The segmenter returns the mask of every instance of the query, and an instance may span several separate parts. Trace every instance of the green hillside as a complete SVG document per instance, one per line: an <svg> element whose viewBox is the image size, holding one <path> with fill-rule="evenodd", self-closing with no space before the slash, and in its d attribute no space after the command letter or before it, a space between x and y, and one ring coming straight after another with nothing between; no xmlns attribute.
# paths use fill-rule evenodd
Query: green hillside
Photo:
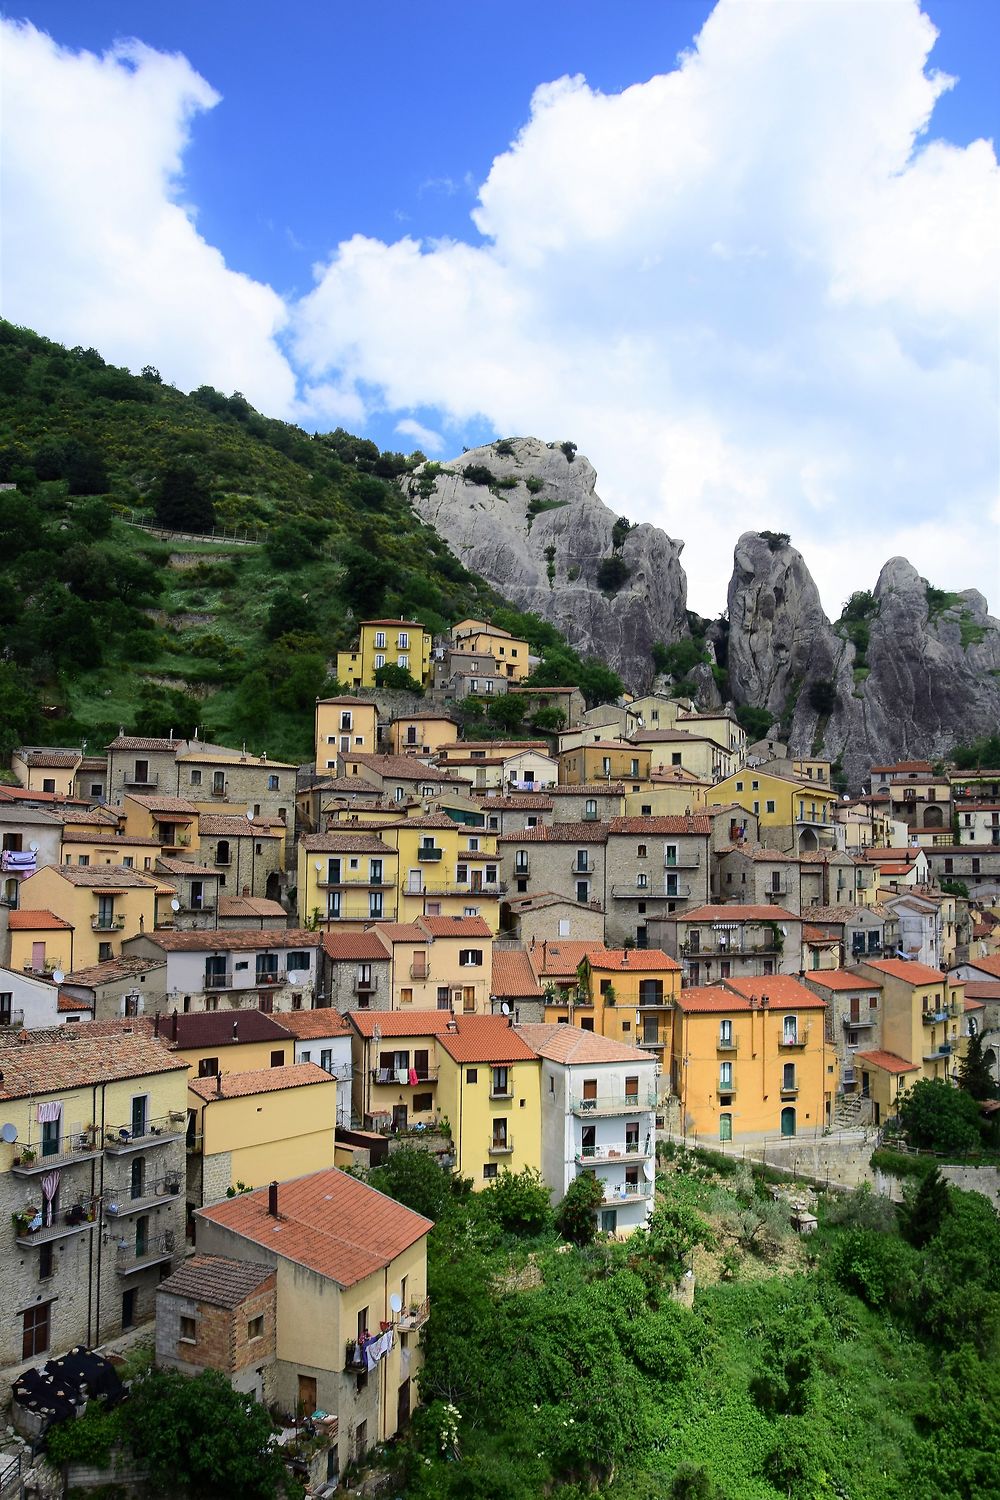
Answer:
<svg viewBox="0 0 1000 1500"><path fill-rule="evenodd" d="M276 758L305 759L310 751L314 697L331 686L330 671L336 651L352 643L357 618L381 613L417 618L435 631L469 613L492 612L502 601L452 555L444 542L415 516L393 481L423 457L384 453L341 430L317 436L258 414L239 393L227 397L207 386L187 395L165 385L152 367L137 377L106 364L97 351L67 348L0 321L0 481L18 488L0 491L0 724L1 752L25 738L100 746L121 724L142 733L187 732L248 743ZM257 543L162 541L129 521L152 522L155 516L179 531L248 529Z"/></svg>

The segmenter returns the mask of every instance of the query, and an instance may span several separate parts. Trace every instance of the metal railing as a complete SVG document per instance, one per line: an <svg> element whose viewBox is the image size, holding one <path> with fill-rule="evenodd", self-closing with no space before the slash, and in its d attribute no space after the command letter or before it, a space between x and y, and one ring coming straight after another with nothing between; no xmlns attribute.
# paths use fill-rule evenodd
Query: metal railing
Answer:
<svg viewBox="0 0 1000 1500"><path fill-rule="evenodd" d="M397 1327L400 1333L414 1332L427 1322L430 1312L430 1298L428 1294L421 1303L411 1302L408 1311L401 1313L398 1320Z"/></svg>
<svg viewBox="0 0 1000 1500"><path fill-rule="evenodd" d="M672 890L660 891L650 886L630 885L613 885L611 893L613 898L624 899L649 899L653 900L686 899L690 897L691 891L690 885L685 884Z"/></svg>
<svg viewBox="0 0 1000 1500"><path fill-rule="evenodd" d="M509 1135L503 1139L493 1138L489 1146L489 1153L491 1156L496 1155L507 1155L513 1153L513 1137Z"/></svg>
<svg viewBox="0 0 1000 1500"><path fill-rule="evenodd" d="M94 932L110 932L125 929L125 915L117 915L113 914L96 915L91 918L91 927Z"/></svg>
<svg viewBox="0 0 1000 1500"><path fill-rule="evenodd" d="M119 1244L116 1248L116 1269L119 1274L126 1275L173 1258L177 1247L177 1235L173 1230L167 1230L160 1234L151 1236L137 1245Z"/></svg>
<svg viewBox="0 0 1000 1500"><path fill-rule="evenodd" d="M172 1172L157 1178L144 1181L142 1185L143 1192L137 1197L132 1197L132 1180L127 1179L117 1184L105 1182L103 1195L105 1217L110 1218L124 1217L131 1214L145 1211L179 1196L181 1191L182 1181L180 1172Z"/></svg>
<svg viewBox="0 0 1000 1500"><path fill-rule="evenodd" d="M147 775L145 778L140 778L135 775L124 774L123 779L123 784L127 787L137 787L156 788L158 785L158 774Z"/></svg>
<svg viewBox="0 0 1000 1500"><path fill-rule="evenodd" d="M653 1184L644 1181L636 1183L628 1183L615 1187L608 1186L605 1191L604 1204L608 1206L636 1201L648 1200L653 1194Z"/></svg>
<svg viewBox="0 0 1000 1500"><path fill-rule="evenodd" d="M23 1177L68 1166L75 1160L88 1160L101 1153L103 1145L93 1127L75 1123L62 1126L55 1149L51 1149L52 1143L43 1140L40 1127L29 1128L28 1136L17 1141L11 1170L14 1176Z"/></svg>
<svg viewBox="0 0 1000 1500"><path fill-rule="evenodd" d="M664 868L667 870L681 868L698 868L701 864L701 856L700 851L694 850L689 852L679 851L676 856L672 858L665 854L664 859Z"/></svg>
<svg viewBox="0 0 1000 1500"><path fill-rule="evenodd" d="M438 1071L420 1071L408 1069L375 1068L371 1070L371 1081L379 1085L410 1086L414 1087L438 1081ZM416 1076L410 1077L411 1072ZM401 1078L400 1074L407 1075Z"/></svg>
<svg viewBox="0 0 1000 1500"><path fill-rule="evenodd" d="M603 1116L650 1110L656 1107L656 1095L654 1090L640 1090L634 1094L607 1094L593 1099L576 1096L571 1099L571 1109L575 1114Z"/></svg>
<svg viewBox="0 0 1000 1500"><path fill-rule="evenodd" d="M653 1154L652 1147L643 1149L638 1140L604 1144L583 1145L576 1150L576 1160L581 1161L604 1162L627 1159L645 1159Z"/></svg>
<svg viewBox="0 0 1000 1500"><path fill-rule="evenodd" d="M141 1121L131 1120L120 1125L105 1127L104 1150L111 1154L118 1154L146 1146L154 1146L158 1144L168 1144L184 1134L187 1116L181 1111L174 1112Z"/></svg>
<svg viewBox="0 0 1000 1500"><path fill-rule="evenodd" d="M13 1010L7 1011L0 1011L0 1027L22 1027L24 1023L24 1010Z"/></svg>

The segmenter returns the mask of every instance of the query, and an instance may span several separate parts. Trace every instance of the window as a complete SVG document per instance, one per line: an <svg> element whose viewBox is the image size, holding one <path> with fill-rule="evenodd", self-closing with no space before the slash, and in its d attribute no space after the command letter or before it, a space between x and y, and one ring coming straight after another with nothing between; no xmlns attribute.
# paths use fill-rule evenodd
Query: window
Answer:
<svg viewBox="0 0 1000 1500"><path fill-rule="evenodd" d="M332 1049L323 1048L320 1053L320 1065L327 1073L332 1073L333 1069L333 1054Z"/></svg>
<svg viewBox="0 0 1000 1500"><path fill-rule="evenodd" d="M647 846L644 844L638 844L636 851L636 859L645 859L647 856Z"/></svg>
<svg viewBox="0 0 1000 1500"><path fill-rule="evenodd" d="M398 635L397 646L399 650L405 651L409 649L409 637L408 632L399 632Z"/></svg>
<svg viewBox="0 0 1000 1500"><path fill-rule="evenodd" d="M797 1023L797 1018L794 1016L785 1016L783 1020L783 1027L782 1040L784 1045L796 1045L798 1040Z"/></svg>
<svg viewBox="0 0 1000 1500"><path fill-rule="evenodd" d="M579 871L589 871L589 858L587 850L576 850L576 863L575 868Z"/></svg>
<svg viewBox="0 0 1000 1500"><path fill-rule="evenodd" d="M796 1090L796 1069L794 1063L790 1062L783 1065L782 1091L785 1092Z"/></svg>
<svg viewBox="0 0 1000 1500"><path fill-rule="evenodd" d="M216 846L216 857L215 861L217 865L230 865L230 844L228 840L219 840Z"/></svg>
<svg viewBox="0 0 1000 1500"><path fill-rule="evenodd" d="M42 1242L39 1247L38 1276L40 1280L47 1280L53 1275L54 1263L53 1246L51 1242Z"/></svg>
<svg viewBox="0 0 1000 1500"><path fill-rule="evenodd" d="M211 955L206 958L205 989L222 988L227 986L227 961L225 955Z"/></svg>
<svg viewBox="0 0 1000 1500"><path fill-rule="evenodd" d="M733 1086L733 1066L731 1062L721 1062L719 1065L719 1090L731 1090Z"/></svg>
<svg viewBox="0 0 1000 1500"><path fill-rule="evenodd" d="M247 1340L252 1341L263 1337L264 1331L264 1318L262 1314L249 1320L247 1324Z"/></svg>
<svg viewBox="0 0 1000 1500"><path fill-rule="evenodd" d="M720 1021L719 1042L719 1047L728 1047L732 1045L733 1037L733 1024L731 1019L723 1019Z"/></svg>
<svg viewBox="0 0 1000 1500"><path fill-rule="evenodd" d="M483 1167L483 1180L492 1180L498 1176L498 1163L485 1163Z"/></svg>
<svg viewBox="0 0 1000 1500"><path fill-rule="evenodd" d="M510 1097L512 1093L509 1071L506 1066L497 1066L492 1068L491 1091L492 1096Z"/></svg>
<svg viewBox="0 0 1000 1500"><path fill-rule="evenodd" d="M397 664L399 668L408 671L409 669L409 659L408 655L402 654L397 656Z"/></svg>
<svg viewBox="0 0 1000 1500"><path fill-rule="evenodd" d="M383 895L381 891L369 891L369 918L373 920L381 920L384 914L383 905Z"/></svg>
<svg viewBox="0 0 1000 1500"><path fill-rule="evenodd" d="M682 766L682 754L678 752L671 752L671 764L674 766Z"/></svg>
<svg viewBox="0 0 1000 1500"><path fill-rule="evenodd" d="M257 954L256 961L256 984L262 984L277 983L278 977L278 958L276 954L265 954Z"/></svg>
<svg viewBox="0 0 1000 1500"><path fill-rule="evenodd" d="M576 899L578 903L585 904L589 902L590 898L590 889L589 882L584 880L576 882Z"/></svg>
<svg viewBox="0 0 1000 1500"><path fill-rule="evenodd" d="M384 650L386 645L386 634L384 630L380 630L375 632L374 643L376 650Z"/></svg>
<svg viewBox="0 0 1000 1500"><path fill-rule="evenodd" d="M22 1359L28 1360L48 1351L50 1339L50 1303L44 1303L29 1308L22 1314Z"/></svg>
<svg viewBox="0 0 1000 1500"><path fill-rule="evenodd" d="M225 794L226 788L226 781L225 772L220 770L213 771L212 789L213 795L221 796Z"/></svg>
<svg viewBox="0 0 1000 1500"><path fill-rule="evenodd" d="M45 1157L59 1154L60 1148L61 1116L61 1105L60 1108L60 1115L54 1120L42 1122L41 1131L41 1156Z"/></svg>
<svg viewBox="0 0 1000 1500"><path fill-rule="evenodd" d="M776 802L772 799L767 799L765 802L765 811L769 814L774 814L776 809Z"/></svg>
<svg viewBox="0 0 1000 1500"><path fill-rule="evenodd" d="M280 783L279 776L275 774L268 775L268 791L277 791L280 787Z"/></svg>
<svg viewBox="0 0 1000 1500"><path fill-rule="evenodd" d="M283 1049L275 1049L270 1052L270 1064L271 1068L284 1066L285 1062L285 1054Z"/></svg>
<svg viewBox="0 0 1000 1500"><path fill-rule="evenodd" d="M456 867L456 884L468 884L468 866L465 864L458 864Z"/></svg>
<svg viewBox="0 0 1000 1500"><path fill-rule="evenodd" d="M180 1316L180 1341L193 1344L196 1343L196 1319L191 1316Z"/></svg>
<svg viewBox="0 0 1000 1500"><path fill-rule="evenodd" d="M438 986L436 999L437 1009L442 1010L450 1009L450 999L448 987L446 986Z"/></svg>
<svg viewBox="0 0 1000 1500"><path fill-rule="evenodd" d="M477 1084L478 1080L478 1068L468 1068L466 1074L466 1082L469 1084Z"/></svg>
<svg viewBox="0 0 1000 1500"><path fill-rule="evenodd" d="M198 1063L198 1077L208 1077L216 1075L219 1071L219 1060L217 1056L212 1056L201 1058Z"/></svg>
<svg viewBox="0 0 1000 1500"><path fill-rule="evenodd" d="M465 950L460 950L459 958L460 966L464 967L469 966L481 966L483 962L483 951L479 949L469 949Z"/></svg>
<svg viewBox="0 0 1000 1500"><path fill-rule="evenodd" d="M589 819L596 819L598 815L598 804L596 799L587 799L585 806L585 817Z"/></svg>
<svg viewBox="0 0 1000 1500"><path fill-rule="evenodd" d="M134 858L130 856L125 856L122 861L123 867L128 869L134 868Z"/></svg>
<svg viewBox="0 0 1000 1500"><path fill-rule="evenodd" d="M412 1106L415 1113L419 1113L430 1112L433 1107L433 1098L432 1093L427 1093L413 1094Z"/></svg>
<svg viewBox="0 0 1000 1500"><path fill-rule="evenodd" d="M385 654L380 652L374 656L374 665L376 669L378 669L385 666Z"/></svg>
<svg viewBox="0 0 1000 1500"><path fill-rule="evenodd" d="M287 953L286 968L289 973L310 969L310 955L308 951L298 950L292 950Z"/></svg>
<svg viewBox="0 0 1000 1500"><path fill-rule="evenodd" d="M78 867L88 867L90 864L90 859L89 855L78 855Z"/></svg>

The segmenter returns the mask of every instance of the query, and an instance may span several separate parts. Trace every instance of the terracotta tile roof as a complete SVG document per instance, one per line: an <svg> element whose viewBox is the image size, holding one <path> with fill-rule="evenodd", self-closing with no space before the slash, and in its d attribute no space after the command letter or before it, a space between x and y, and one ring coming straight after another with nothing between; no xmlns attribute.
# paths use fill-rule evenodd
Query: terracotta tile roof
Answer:
<svg viewBox="0 0 1000 1500"><path fill-rule="evenodd" d="M200 1211L198 1216L234 1231L272 1254L302 1265L346 1288L384 1268L428 1233L433 1223L340 1170L332 1168L279 1184L277 1220L267 1213L268 1191L266 1187Z"/></svg>
<svg viewBox="0 0 1000 1500"><path fill-rule="evenodd" d="M625 789L622 781L613 782L585 783L572 786L556 786L548 789L546 794L550 797L585 797L603 796L620 797L624 795Z"/></svg>
<svg viewBox="0 0 1000 1500"><path fill-rule="evenodd" d="M528 955L525 950L495 948L493 952L491 994L498 999L531 998L541 998L543 991L537 980Z"/></svg>
<svg viewBox="0 0 1000 1500"><path fill-rule="evenodd" d="M529 957L536 974L541 978L574 975L583 959L602 946L598 941L560 940L535 943L529 951Z"/></svg>
<svg viewBox="0 0 1000 1500"><path fill-rule="evenodd" d="M34 750L23 749L14 753L27 765L43 769L49 768L53 769L76 768L81 760L81 752L38 749Z"/></svg>
<svg viewBox="0 0 1000 1500"><path fill-rule="evenodd" d="M307 852L341 852L359 854L387 855L396 853L394 848L372 834L345 832L334 829L327 832L307 835L301 839L301 845Z"/></svg>
<svg viewBox="0 0 1000 1500"><path fill-rule="evenodd" d="M578 903L572 897L554 892L540 892L530 895L509 895L506 899L507 906L518 913L560 905L580 911L602 910L600 903Z"/></svg>
<svg viewBox="0 0 1000 1500"><path fill-rule="evenodd" d="M198 815L198 809L194 804L186 799L175 796L166 796L131 793L126 792L126 797L139 806L153 813L175 814L182 814L194 817Z"/></svg>
<svg viewBox="0 0 1000 1500"><path fill-rule="evenodd" d="M580 821L538 826L518 832L500 835L497 844L506 843L543 842L557 844L606 844L609 832L609 823L600 821Z"/></svg>
<svg viewBox="0 0 1000 1500"><path fill-rule="evenodd" d="M321 704L343 706L354 708L368 708L378 712L377 705L374 701L355 697L348 695L321 698L316 701Z"/></svg>
<svg viewBox="0 0 1000 1500"><path fill-rule="evenodd" d="M389 943L426 943L428 939L427 934L415 922L403 923L386 921L373 924L367 931L377 933L382 940Z"/></svg>
<svg viewBox="0 0 1000 1500"><path fill-rule="evenodd" d="M703 905L689 912L678 914L676 921L691 922L711 921L718 922L773 922L784 923L801 921L800 915L776 905L758 905L729 903Z"/></svg>
<svg viewBox="0 0 1000 1500"><path fill-rule="evenodd" d="M845 924L872 910L869 908L848 904L826 906L816 905L809 905L801 914L803 919L808 918L816 922L823 922L835 924Z"/></svg>
<svg viewBox="0 0 1000 1500"><path fill-rule="evenodd" d="M383 1037L441 1035L447 1030L452 1020L451 1010L416 1010L379 1012L367 1010L349 1012L347 1018L359 1035L371 1039L377 1027Z"/></svg>
<svg viewBox="0 0 1000 1500"><path fill-rule="evenodd" d="M691 835L708 836L711 832L711 823L707 816L663 816L656 815L644 817L615 817L610 820L610 830L612 834L644 835Z"/></svg>
<svg viewBox="0 0 1000 1500"><path fill-rule="evenodd" d="M173 1050L199 1049L205 1047L223 1047L263 1041L284 1040L285 1033L276 1016L252 1009L235 1011L200 1012L187 1014L175 1012L155 1018L154 1025L161 1040Z"/></svg>
<svg viewBox="0 0 1000 1500"><path fill-rule="evenodd" d="M180 951L207 952L318 948L323 941L316 931L288 928L241 931L206 930L185 932L160 930L145 934L146 939L166 951Z"/></svg>
<svg viewBox="0 0 1000 1500"><path fill-rule="evenodd" d="M173 1295L228 1309L235 1309L252 1296L264 1290L269 1282L275 1281L275 1272L269 1265L204 1255L195 1255L182 1263L178 1270L161 1282L156 1289L158 1295Z"/></svg>
<svg viewBox="0 0 1000 1500"><path fill-rule="evenodd" d="M551 1060L573 1065L587 1065L605 1063L643 1063L653 1069L656 1060L649 1053L575 1026L555 1024L525 1024L516 1028L517 1032L536 1053Z"/></svg>
<svg viewBox="0 0 1000 1500"><path fill-rule="evenodd" d="M88 805L85 800L66 796L60 793L39 791L30 791L22 787L9 786L0 786L0 800L31 803L38 802L45 802L51 804L57 804L61 807L77 807L84 808Z"/></svg>
<svg viewBox="0 0 1000 1500"><path fill-rule="evenodd" d="M208 877L219 878L220 871L216 866L202 865L179 858L165 856L161 854L156 857L156 871L181 876Z"/></svg>
<svg viewBox="0 0 1000 1500"><path fill-rule="evenodd" d="M331 1007L278 1013L273 1018L283 1030L298 1039L322 1038L340 1035L350 1035L350 1027L345 1017Z"/></svg>
<svg viewBox="0 0 1000 1500"><path fill-rule="evenodd" d="M117 826L121 820L121 813L107 807L97 807L79 811L74 810L65 814L63 822L72 826L93 824Z"/></svg>
<svg viewBox="0 0 1000 1500"><path fill-rule="evenodd" d="M863 1051L854 1054L856 1060L870 1065L886 1072L897 1075L920 1071L919 1065L908 1061L894 1053L881 1050Z"/></svg>
<svg viewBox="0 0 1000 1500"><path fill-rule="evenodd" d="M375 619L366 619L360 622L361 626L375 626L400 627L425 632L426 628L421 622L413 620L405 620L401 618L379 618Z"/></svg>
<svg viewBox="0 0 1000 1500"><path fill-rule="evenodd" d="M681 990L676 1000L677 1007L684 1013L718 1013L727 1014L741 1012L750 1010L749 1000L718 987L712 986L692 986Z"/></svg>
<svg viewBox="0 0 1000 1500"><path fill-rule="evenodd" d="M983 1001L1000 1001L1000 981L980 981L970 980L965 983L965 993L966 999L975 999Z"/></svg>
<svg viewBox="0 0 1000 1500"><path fill-rule="evenodd" d="M893 978L902 979L913 984L943 983L946 977L942 971L926 966L915 961L894 958L865 960L866 966Z"/></svg>
<svg viewBox="0 0 1000 1500"><path fill-rule="evenodd" d="M10 911L8 919L10 931L72 930L71 924L46 909L20 909Z"/></svg>
<svg viewBox="0 0 1000 1500"><path fill-rule="evenodd" d="M512 751L536 750L543 754L548 754L548 742L544 740L499 740L465 740L439 746L439 753L446 754L453 750L469 751L473 749L499 752L504 755Z"/></svg>
<svg viewBox="0 0 1000 1500"><path fill-rule="evenodd" d="M186 748L177 758L179 763L194 764L210 768L222 766L242 766L252 769L264 769L268 771L297 770L297 765L250 754L243 754L235 750L229 750L220 746L219 750L208 748Z"/></svg>
<svg viewBox="0 0 1000 1500"><path fill-rule="evenodd" d="M219 895L217 906L219 919L250 917L271 920L276 923L287 918L287 914L279 902L251 896L231 896Z"/></svg>
<svg viewBox="0 0 1000 1500"><path fill-rule="evenodd" d="M136 751L158 751L174 753L181 749L185 742L181 740L162 738L146 738L133 736L119 735L105 747L109 750Z"/></svg>
<svg viewBox="0 0 1000 1500"><path fill-rule="evenodd" d="M424 916L417 919L417 925L435 939L461 937L474 937L492 940L492 931L483 918L478 916Z"/></svg>
<svg viewBox="0 0 1000 1500"><path fill-rule="evenodd" d="M439 1045L458 1063L503 1063L534 1059L536 1055L510 1024L508 1018L501 1016L462 1016L454 1017L455 1031L446 1031L438 1036Z"/></svg>
<svg viewBox="0 0 1000 1500"><path fill-rule="evenodd" d="M969 967L979 970L987 974L996 975L1000 980L1000 955L989 955L972 958L968 961Z"/></svg>
<svg viewBox="0 0 1000 1500"><path fill-rule="evenodd" d="M473 796L477 798L484 813L496 810L507 811L547 811L553 808L551 792L541 793L519 793L500 796L477 793L473 790Z"/></svg>
<svg viewBox="0 0 1000 1500"><path fill-rule="evenodd" d="M143 875L133 869L118 865L105 865L77 866L62 865L50 867L62 878L73 886L109 890L154 889L156 883L153 877Z"/></svg>
<svg viewBox="0 0 1000 1500"><path fill-rule="evenodd" d="M91 1023L68 1031L60 1027L60 1040L32 1042L0 1048L0 1099L24 1098L102 1083L176 1071L186 1073L187 1063L173 1055L146 1030L127 1032L121 1028L95 1034Z"/></svg>
<svg viewBox="0 0 1000 1500"><path fill-rule="evenodd" d="M971 999L966 997L963 1002L965 1012L973 1011L981 1009L985 1009L985 1001L980 999Z"/></svg>
<svg viewBox="0 0 1000 1500"><path fill-rule="evenodd" d="M930 774L933 768L929 762L921 760L913 760L883 765L872 765L871 770L872 774L896 772L922 772ZM934 779L945 780L944 776Z"/></svg>
<svg viewBox="0 0 1000 1500"><path fill-rule="evenodd" d="M333 962L350 961L389 961L389 951L374 931L345 932L327 933L323 935L323 948L326 954Z"/></svg>
<svg viewBox="0 0 1000 1500"><path fill-rule="evenodd" d="M204 813L199 816L199 833L201 837L226 837L281 838L281 825L279 820L256 818L252 824L244 816Z"/></svg>
<svg viewBox="0 0 1000 1500"><path fill-rule="evenodd" d="M825 1002L814 994L797 979L787 975L772 975L753 978L728 979L721 981L724 987L747 999L755 998L759 1001L763 995L767 995L772 1009L778 1008L795 1009L803 1008L816 1009L825 1007Z"/></svg>
<svg viewBox="0 0 1000 1500"><path fill-rule="evenodd" d="M114 847L121 846L139 846L149 848L159 848L159 840L153 836L142 836L117 833L111 829L96 827L91 832L84 829L64 829L61 840L65 844L81 844L93 846L104 844Z"/></svg>
<svg viewBox="0 0 1000 1500"><path fill-rule="evenodd" d="M375 771L384 776L399 780L407 780L423 783L439 782L452 783L458 780L437 767L426 765L412 757L403 755L355 753L343 757L345 764L355 763Z"/></svg>
<svg viewBox="0 0 1000 1500"><path fill-rule="evenodd" d="M680 971L682 965L659 949L610 949L597 945L590 945L588 952L591 967L596 970L613 970L619 972L642 972Z"/></svg>
<svg viewBox="0 0 1000 1500"><path fill-rule="evenodd" d="M122 955L89 967L75 970L66 976L66 983L90 987L128 978L164 967L164 959L152 959Z"/></svg>
<svg viewBox="0 0 1000 1500"><path fill-rule="evenodd" d="M804 923L802 931L802 941L813 946L820 946L831 947L839 945L839 939L830 935L817 926Z"/></svg>
<svg viewBox="0 0 1000 1500"><path fill-rule="evenodd" d="M71 996L60 990L57 996L57 1012L62 1013L72 1013L84 1011L90 1012L94 1008L91 1003L76 997Z"/></svg>
<svg viewBox="0 0 1000 1500"><path fill-rule="evenodd" d="M735 853L743 856L753 862L770 863L776 862L799 863L799 855L775 849L759 844L751 844L747 842L743 842L720 847L717 852L721 855Z"/></svg>
<svg viewBox="0 0 1000 1500"><path fill-rule="evenodd" d="M214 1077L192 1078L188 1080L188 1090L207 1102L217 1099L225 1100L320 1084L336 1084L330 1074L315 1064L310 1062L241 1072L227 1073Z"/></svg>
<svg viewBox="0 0 1000 1500"><path fill-rule="evenodd" d="M883 987L880 981L860 975L857 971L849 969L836 969L828 971L812 971L807 974L808 981L818 987L833 991L846 991L875 990Z"/></svg>

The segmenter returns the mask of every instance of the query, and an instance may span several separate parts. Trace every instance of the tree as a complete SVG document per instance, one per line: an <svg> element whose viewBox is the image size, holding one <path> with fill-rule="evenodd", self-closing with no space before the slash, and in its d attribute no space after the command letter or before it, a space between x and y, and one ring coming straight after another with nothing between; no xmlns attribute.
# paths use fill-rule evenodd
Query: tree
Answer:
<svg viewBox="0 0 1000 1500"><path fill-rule="evenodd" d="M956 1078L957 1086L978 1101L997 1099L998 1090L992 1076L989 1065L984 1058L981 1035L978 1031L969 1037L965 1054L959 1061Z"/></svg>
<svg viewBox="0 0 1000 1500"><path fill-rule="evenodd" d="M190 463L177 463L166 468L161 478L154 501L154 515L158 524L168 529L195 532L210 532L215 526L214 506L207 488L195 468Z"/></svg>
<svg viewBox="0 0 1000 1500"><path fill-rule="evenodd" d="M516 1174L505 1168L481 1195L485 1203L487 1212L506 1232L520 1236L533 1237L542 1233L551 1222L550 1195L537 1170L526 1168Z"/></svg>
<svg viewBox="0 0 1000 1500"><path fill-rule="evenodd" d="M610 594L617 593L624 585L630 576L631 570L628 565L620 555L616 553L603 559L598 567L596 580L599 588L605 593Z"/></svg>
<svg viewBox="0 0 1000 1500"><path fill-rule="evenodd" d="M10 663L0 661L0 756L5 764L9 762L10 754L22 744L35 742L41 733L42 719L39 699L26 674Z"/></svg>
<svg viewBox="0 0 1000 1500"><path fill-rule="evenodd" d="M343 549L342 556L345 572L341 587L341 593L345 601L359 617L371 616L380 610L391 574L389 564L383 560L379 546L371 528L366 526L357 545L349 545Z"/></svg>
<svg viewBox="0 0 1000 1500"><path fill-rule="evenodd" d="M209 1369L193 1379L174 1371L153 1372L135 1385L129 1400L122 1406L122 1424L129 1444L148 1472L151 1493L171 1497L183 1494L191 1500L271 1500L285 1492L285 1470L279 1451L271 1444L275 1426L265 1406L236 1391L222 1375Z"/></svg>
<svg viewBox="0 0 1000 1500"><path fill-rule="evenodd" d="M678 1281L696 1245L711 1246L715 1238L709 1223L683 1202L661 1202L651 1215L646 1232L649 1251L653 1259L666 1269L671 1280Z"/></svg>
<svg viewBox="0 0 1000 1500"><path fill-rule="evenodd" d="M774 715L765 708L749 705L739 705L736 710L736 717L741 726L746 732L751 742L764 738L774 722Z"/></svg>
<svg viewBox="0 0 1000 1500"><path fill-rule="evenodd" d="M436 1222L444 1216L451 1199L451 1188L449 1179L433 1157L427 1151L414 1147L405 1147L391 1153L383 1165L370 1171L368 1178L370 1185L420 1214Z"/></svg>
<svg viewBox="0 0 1000 1500"><path fill-rule="evenodd" d="M585 1174L574 1178L555 1211L555 1226L563 1238L581 1247L591 1244L595 1238L597 1230L597 1213L603 1201L603 1187L595 1177Z"/></svg>
<svg viewBox="0 0 1000 1500"><path fill-rule="evenodd" d="M910 1145L951 1153L963 1152L974 1148L980 1141L978 1105L970 1094L943 1081L925 1079L917 1082L900 1099L899 1114L903 1130Z"/></svg>
<svg viewBox="0 0 1000 1500"><path fill-rule="evenodd" d="M950 1208L950 1188L936 1168L921 1179L918 1186L908 1197L899 1211L900 1230L906 1240L917 1249L921 1249L940 1232L944 1219Z"/></svg>
<svg viewBox="0 0 1000 1500"><path fill-rule="evenodd" d="M519 730L523 724L527 702L522 695L509 696L505 694L490 701L487 712L490 724L509 733Z"/></svg>
<svg viewBox="0 0 1000 1500"><path fill-rule="evenodd" d="M410 692L419 695L423 695L423 686L407 670L393 663L389 663L382 667L377 668L374 675L376 687Z"/></svg>
<svg viewBox="0 0 1000 1500"><path fill-rule="evenodd" d="M283 636L297 634L309 634L315 631L317 622L315 609L308 600L286 588L282 588L273 595L264 626L264 634L271 640L277 640Z"/></svg>

